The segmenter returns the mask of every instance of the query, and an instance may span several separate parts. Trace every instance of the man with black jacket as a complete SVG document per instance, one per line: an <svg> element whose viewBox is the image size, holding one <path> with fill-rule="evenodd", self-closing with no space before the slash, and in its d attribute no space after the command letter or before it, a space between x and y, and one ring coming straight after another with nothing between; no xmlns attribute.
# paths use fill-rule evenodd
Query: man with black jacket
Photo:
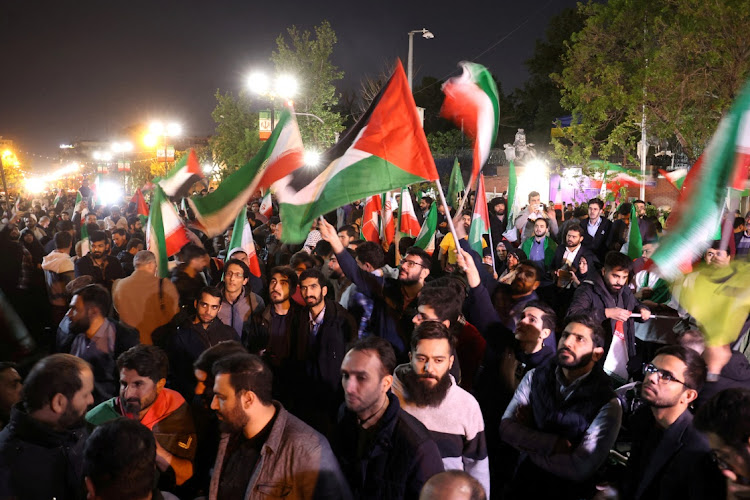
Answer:
<svg viewBox="0 0 750 500"><path fill-rule="evenodd" d="M605 217L604 208L604 202L598 198L594 198L588 201L588 219L585 223L583 234L583 245L591 250L600 261L603 261L607 250L607 245L612 225L612 221Z"/></svg>
<svg viewBox="0 0 750 500"><path fill-rule="evenodd" d="M424 483L431 477L444 469L440 453L429 432L421 422L401 409L398 398L390 392L396 363L395 351L386 340L375 336L369 336L356 341L348 350L341 367L342 383L346 400L339 414L339 422L332 440L332 447L355 498L370 499L417 499Z"/></svg>
<svg viewBox="0 0 750 500"><path fill-rule="evenodd" d="M107 290L111 290L112 281L126 277L125 273L119 261L114 256L105 254L107 237L103 231L92 231L89 235L90 252L75 262L75 276L89 275L94 278L94 283L103 285Z"/></svg>

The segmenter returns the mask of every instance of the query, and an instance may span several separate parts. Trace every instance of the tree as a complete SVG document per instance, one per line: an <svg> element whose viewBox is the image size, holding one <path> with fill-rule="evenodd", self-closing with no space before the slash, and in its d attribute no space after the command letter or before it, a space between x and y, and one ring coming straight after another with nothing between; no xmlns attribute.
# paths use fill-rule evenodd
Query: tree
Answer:
<svg viewBox="0 0 750 500"><path fill-rule="evenodd" d="M6 150L5 151L1 151L5 180L9 190L14 188L18 190L22 189L24 186L24 173L21 167L22 162L20 160L12 150ZM0 185L0 189L2 189L3 185Z"/></svg>
<svg viewBox="0 0 750 500"><path fill-rule="evenodd" d="M212 117L217 124L215 134L208 140L213 156L213 162L225 166L222 172L228 175L247 162L257 153L262 145L259 135L259 116L257 112L252 112L247 94L241 93L236 98L231 92L223 93L218 89L215 96L218 104L212 113Z"/></svg>
<svg viewBox="0 0 750 500"><path fill-rule="evenodd" d="M562 89L562 106L576 116L574 126L562 129L564 137L553 141L557 157L570 163L585 164L593 157L635 164L637 143L640 139L641 120L644 105L649 142L677 140L691 161L698 156L713 133L722 114L729 106L750 72L750 0L719 0L712 2L697 0L611 0L605 4L592 3L580 6L580 13L586 17L584 28L573 36L567 44L563 71L552 76Z"/></svg>
<svg viewBox="0 0 750 500"><path fill-rule="evenodd" d="M332 63L331 58L337 38L328 21L324 21L314 28L314 34L307 30L301 31L295 26L287 28L287 38L282 34L276 40L277 50L272 53L271 59L278 73L289 73L295 76L300 84L299 95L294 98L295 112L306 113L319 117L323 123L311 116L299 115L298 119L300 131L304 143L322 150L327 148L336 141L338 135L343 129L341 115L332 109L338 104L338 96L334 82L343 78L344 73Z"/></svg>

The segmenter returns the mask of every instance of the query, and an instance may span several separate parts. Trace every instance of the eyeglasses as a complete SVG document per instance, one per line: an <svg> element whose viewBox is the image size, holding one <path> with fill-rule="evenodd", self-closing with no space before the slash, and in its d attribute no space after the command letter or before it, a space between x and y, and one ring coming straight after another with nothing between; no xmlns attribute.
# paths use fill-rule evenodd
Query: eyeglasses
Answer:
<svg viewBox="0 0 750 500"><path fill-rule="evenodd" d="M231 279L235 277L242 278L244 278L244 272L227 272L226 271L225 276Z"/></svg>
<svg viewBox="0 0 750 500"><path fill-rule="evenodd" d="M408 260L403 260L400 265L402 268L409 269L413 267L416 266L424 267L422 264L417 262Z"/></svg>
<svg viewBox="0 0 750 500"><path fill-rule="evenodd" d="M644 376L652 374L657 374L657 379L660 383L677 382L683 385L687 388L691 388L688 384L674 377L674 376L671 372L661 369L650 363L645 363L647 364L643 364L643 369L642 369Z"/></svg>

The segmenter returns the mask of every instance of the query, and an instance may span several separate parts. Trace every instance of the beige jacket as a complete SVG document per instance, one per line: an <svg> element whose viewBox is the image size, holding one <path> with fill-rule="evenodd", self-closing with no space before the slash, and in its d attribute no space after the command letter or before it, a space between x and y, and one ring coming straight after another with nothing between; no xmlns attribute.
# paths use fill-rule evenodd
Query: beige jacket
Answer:
<svg viewBox="0 0 750 500"><path fill-rule="evenodd" d="M156 328L169 322L179 310L179 295L177 289L168 278L162 279L162 293L160 298L159 289L160 279L142 270L136 269L131 276L114 281L112 288L112 295L114 307L118 313L122 322L137 329L139 333L141 344L153 345L151 335Z"/></svg>

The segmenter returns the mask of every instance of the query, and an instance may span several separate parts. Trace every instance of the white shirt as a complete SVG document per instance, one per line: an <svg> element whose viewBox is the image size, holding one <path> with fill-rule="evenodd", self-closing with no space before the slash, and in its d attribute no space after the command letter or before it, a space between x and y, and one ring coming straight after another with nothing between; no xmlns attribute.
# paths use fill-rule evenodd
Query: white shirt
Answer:
<svg viewBox="0 0 750 500"><path fill-rule="evenodd" d="M567 247L563 256L563 264L568 264L568 266L571 266L581 248L580 242L579 245L575 247L575 249L571 251Z"/></svg>
<svg viewBox="0 0 750 500"><path fill-rule="evenodd" d="M595 236L598 229L601 224L602 219L601 216L597 218L597 222L595 224L591 224L590 218L586 228L588 233L591 237Z"/></svg>

